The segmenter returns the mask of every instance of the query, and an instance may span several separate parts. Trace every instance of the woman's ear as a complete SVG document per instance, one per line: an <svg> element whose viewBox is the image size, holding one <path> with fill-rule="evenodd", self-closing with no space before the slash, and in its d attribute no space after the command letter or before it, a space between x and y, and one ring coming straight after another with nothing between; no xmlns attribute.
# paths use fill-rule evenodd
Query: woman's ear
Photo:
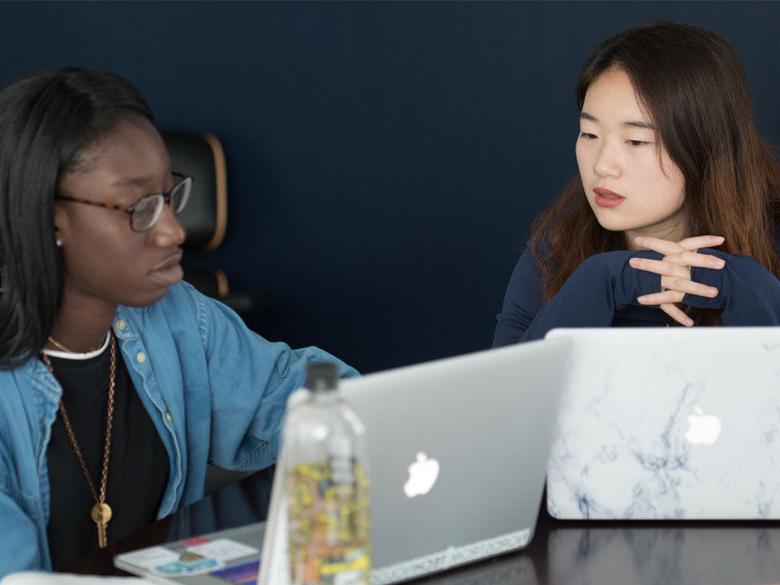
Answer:
<svg viewBox="0 0 780 585"><path fill-rule="evenodd" d="M53 221L56 247L60 248L62 247L65 239L65 233L67 230L67 215L62 206L55 201L53 208Z"/></svg>

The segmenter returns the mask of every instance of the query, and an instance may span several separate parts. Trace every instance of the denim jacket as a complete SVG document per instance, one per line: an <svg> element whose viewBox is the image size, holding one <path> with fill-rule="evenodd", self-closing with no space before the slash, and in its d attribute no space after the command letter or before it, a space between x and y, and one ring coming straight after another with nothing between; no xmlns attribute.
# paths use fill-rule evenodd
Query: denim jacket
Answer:
<svg viewBox="0 0 780 585"><path fill-rule="evenodd" d="M288 394L303 385L307 361L337 360L342 376L357 375L353 369L316 347L294 350L282 343L273 343L250 331L234 312L183 283L172 287L162 300L146 308L119 307L112 325L135 388L161 437L170 461L170 475L158 513L158 519L202 497L207 462L232 470L258 470L273 463L277 454L281 421ZM40 360L34 359L15 369L0 372L0 525L4 537L0 552L0 577L15 571L33 569L52 570L46 532L50 509L50 490L47 462L47 448L62 389Z"/></svg>

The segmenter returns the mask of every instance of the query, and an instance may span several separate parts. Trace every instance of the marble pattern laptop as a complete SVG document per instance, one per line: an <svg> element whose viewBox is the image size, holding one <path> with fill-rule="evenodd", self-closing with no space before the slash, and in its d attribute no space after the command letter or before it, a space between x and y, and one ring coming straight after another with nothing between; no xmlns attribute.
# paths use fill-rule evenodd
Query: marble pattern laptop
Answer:
<svg viewBox="0 0 780 585"><path fill-rule="evenodd" d="M550 331L548 338L570 338L572 345L569 382L562 399L556 438L548 465L547 504L551 516L563 519L780 519L780 328L716 328L564 329Z"/></svg>

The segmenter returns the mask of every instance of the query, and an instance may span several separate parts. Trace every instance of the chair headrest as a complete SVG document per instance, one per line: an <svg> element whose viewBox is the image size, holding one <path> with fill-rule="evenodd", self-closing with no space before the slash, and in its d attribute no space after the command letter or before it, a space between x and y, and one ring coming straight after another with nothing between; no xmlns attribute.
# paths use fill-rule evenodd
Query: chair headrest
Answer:
<svg viewBox="0 0 780 585"><path fill-rule="evenodd" d="M189 202L179 219L187 234L184 248L196 250L209 251L216 249L224 238L227 225L227 189L226 166L223 148L218 138L212 134L175 131L160 131L170 156L173 170L193 177L193 184Z"/></svg>

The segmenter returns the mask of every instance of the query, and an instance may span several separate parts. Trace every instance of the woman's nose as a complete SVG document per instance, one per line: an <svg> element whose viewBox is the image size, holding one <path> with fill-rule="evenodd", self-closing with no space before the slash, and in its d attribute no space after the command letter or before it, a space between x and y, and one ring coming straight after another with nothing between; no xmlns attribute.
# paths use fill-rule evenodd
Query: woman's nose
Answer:
<svg viewBox="0 0 780 585"><path fill-rule="evenodd" d="M165 204L159 220L153 228L152 236L156 245L161 247L180 246L186 240L186 232L177 217L173 212L169 204Z"/></svg>
<svg viewBox="0 0 780 585"><path fill-rule="evenodd" d="M622 157L618 146L608 141L604 141L598 151L594 164L593 169L596 174L603 177L612 177L619 176L622 168Z"/></svg>

